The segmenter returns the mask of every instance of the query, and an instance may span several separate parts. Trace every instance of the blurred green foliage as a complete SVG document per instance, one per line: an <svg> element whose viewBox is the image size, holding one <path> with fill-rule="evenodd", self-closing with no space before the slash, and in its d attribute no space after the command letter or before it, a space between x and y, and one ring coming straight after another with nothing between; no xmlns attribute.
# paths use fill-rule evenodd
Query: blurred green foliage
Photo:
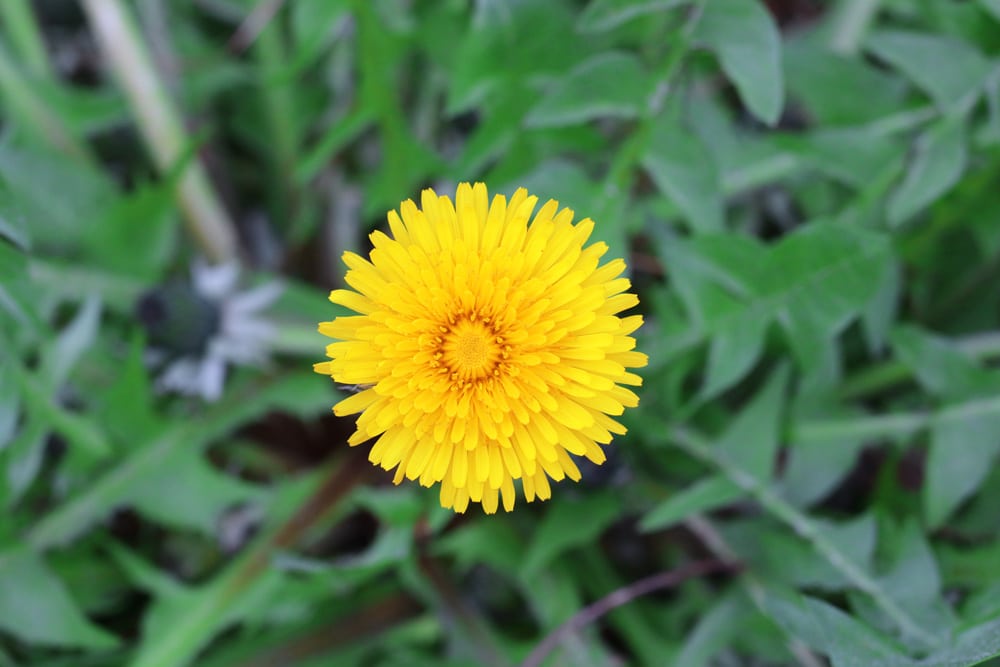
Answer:
<svg viewBox="0 0 1000 667"><path fill-rule="evenodd" d="M1000 660L1000 281L1000 7L996 0L289 0L285 3L244 0L3 0L0 16L0 654L0 666L498 665L535 664L532 650L587 605L616 590L629 602L557 635L546 665L747 665L958 667ZM596 220L595 236L628 260L646 319L638 346L651 356L641 400L603 468L587 467L580 485L560 484L547 504L520 504L512 515L456 517L437 506L437 493L408 484L398 487L345 448L350 425L327 414L338 389L310 369L324 354L314 323L337 315L323 292L339 283L341 251L365 251L365 234L420 188L476 179L503 193L522 185ZM241 238L243 289L281 281L286 289L266 314L275 328L267 364L231 366L218 402L161 392L163 370L218 324L197 294L176 307L202 251L183 221L182 176L195 159L202 161ZM124 6L187 127L185 155L161 174L143 140L152 131L111 72L83 7ZM633 600L632 582L706 558L729 569Z"/></svg>

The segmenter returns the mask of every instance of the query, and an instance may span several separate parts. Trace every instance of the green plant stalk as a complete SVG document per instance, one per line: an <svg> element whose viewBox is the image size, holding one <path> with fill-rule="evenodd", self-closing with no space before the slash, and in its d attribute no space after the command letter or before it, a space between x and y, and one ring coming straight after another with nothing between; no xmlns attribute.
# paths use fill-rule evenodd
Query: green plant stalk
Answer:
<svg viewBox="0 0 1000 667"><path fill-rule="evenodd" d="M96 37L123 88L141 132L158 168L165 174L170 172L185 158L190 144L177 111L163 86L134 22L120 0L81 0ZM232 222L217 197L200 162L194 158L184 169L178 181L179 202L193 236L211 262L223 262L238 259L237 236Z"/></svg>
<svg viewBox="0 0 1000 667"><path fill-rule="evenodd" d="M273 20L259 35L252 50L259 67L259 91L265 115L270 126L273 145L272 161L273 177L281 185L276 190L277 194L278 214L292 219L293 193L292 183L294 168L298 161L298 130L296 122L296 108L293 89L286 73L282 72L282 63L286 62L286 46L279 22Z"/></svg>
<svg viewBox="0 0 1000 667"><path fill-rule="evenodd" d="M59 151L82 163L92 162L87 148L36 94L31 85L24 79L11 59L4 45L0 42L0 92L6 100L8 107L25 128Z"/></svg>
<svg viewBox="0 0 1000 667"><path fill-rule="evenodd" d="M870 596L875 603L904 634L917 638L923 638L933 635L925 629L902 607L885 592L875 579L848 558L818 530L816 525L805 515L777 495L768 485L731 462L700 435L684 428L665 426L669 439L686 452L717 469L731 481L755 499L762 507L806 541L856 588Z"/></svg>
<svg viewBox="0 0 1000 667"><path fill-rule="evenodd" d="M16 51L21 59L35 76L50 78L53 74L43 38L39 30L38 24L27 0L3 0L0 4L0 18L6 26L6 31Z"/></svg>

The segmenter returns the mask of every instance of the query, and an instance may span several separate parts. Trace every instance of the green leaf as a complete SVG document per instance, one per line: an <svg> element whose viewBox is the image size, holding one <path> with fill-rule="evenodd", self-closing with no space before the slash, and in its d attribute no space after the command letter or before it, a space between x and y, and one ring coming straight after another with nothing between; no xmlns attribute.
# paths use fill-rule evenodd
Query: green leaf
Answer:
<svg viewBox="0 0 1000 667"><path fill-rule="evenodd" d="M38 556L25 549L17 549L0 553L0 628L27 642L67 648L82 648L96 650L112 649L118 645L118 639L90 622L77 606L62 583Z"/></svg>
<svg viewBox="0 0 1000 667"><path fill-rule="evenodd" d="M967 161L965 118L945 118L928 129L917 141L915 152L904 179L891 196L888 203L888 218L891 225L899 225L932 204L956 185L965 169Z"/></svg>
<svg viewBox="0 0 1000 667"><path fill-rule="evenodd" d="M560 554L575 547L591 543L614 521L621 508L621 499L616 494L606 493L577 499L556 499L547 510L545 516L537 528L534 539L525 551L523 562L523 577L529 577L535 574ZM581 517L586 517L586 521L581 523Z"/></svg>
<svg viewBox="0 0 1000 667"><path fill-rule="evenodd" d="M918 667L966 667L979 664L987 660L1000 656L1000 619L993 619L965 630L959 634L950 647L936 652L919 662Z"/></svg>
<svg viewBox="0 0 1000 667"><path fill-rule="evenodd" d="M978 0L981 7L999 21L1000 21L1000 0Z"/></svg>
<svg viewBox="0 0 1000 667"><path fill-rule="evenodd" d="M804 368L816 366L817 353L821 353L827 341L839 333L860 314L875 293L880 278L892 253L887 237L880 234L853 226L824 223L815 223L783 239L771 254L760 294L765 295L764 304L777 306L775 314L788 336L790 344Z"/></svg>
<svg viewBox="0 0 1000 667"><path fill-rule="evenodd" d="M987 411L956 419L933 419L931 426L931 444L928 456L926 478L923 488L924 503L929 523L934 526L940 525L982 483L1000 452L1000 442L995 435L1000 427L1000 412ZM926 334L909 326L897 329L893 336L893 345L897 356L929 391L944 398L947 406L957 409L966 402L989 398L1000 391L1000 374L982 369L944 339Z"/></svg>
<svg viewBox="0 0 1000 667"><path fill-rule="evenodd" d="M655 119L642 158L642 163L662 193L679 208L694 232L721 232L724 226L723 203L720 174L708 148L695 133L681 126L674 115L663 113Z"/></svg>
<svg viewBox="0 0 1000 667"><path fill-rule="evenodd" d="M874 354L881 353L885 347L890 331L898 316L903 286L902 271L896 262L887 262L882 278L878 280L878 289L866 308L862 318L866 342L870 351Z"/></svg>
<svg viewBox="0 0 1000 667"><path fill-rule="evenodd" d="M757 391L747 406L730 422L725 431L716 441L716 447L729 461L743 469L747 473L761 480L770 480L773 476L779 442L779 428L781 424L789 373L788 365L782 365L772 373L764 387Z"/></svg>
<svg viewBox="0 0 1000 667"><path fill-rule="evenodd" d="M703 479L664 500L643 516L639 524L640 531L649 532L664 529L683 521L695 514L707 512L729 504L743 496L744 492L727 479L720 476L711 476Z"/></svg>
<svg viewBox="0 0 1000 667"><path fill-rule="evenodd" d="M969 99L980 93L991 69L989 62L977 50L967 43L945 36L897 30L876 32L868 39L867 46L868 50L900 71L934 100L938 107L945 109L967 104Z"/></svg>
<svg viewBox="0 0 1000 667"><path fill-rule="evenodd" d="M705 380L699 392L700 397L707 399L711 398L726 390L745 376L754 366L762 353L768 327L768 320L754 317L748 312L746 317L741 318L740 324L713 336L709 348L709 355L705 373Z"/></svg>
<svg viewBox="0 0 1000 667"><path fill-rule="evenodd" d="M906 82L860 58L845 57L831 51L823 33L819 31L808 31L798 35L786 35L783 47L783 61L789 97L803 104L818 126L826 128L862 125L890 115L898 111L907 88ZM842 94L844 90L852 91L851 95Z"/></svg>
<svg viewBox="0 0 1000 667"><path fill-rule="evenodd" d="M977 415L970 415L963 419L940 420L932 426L931 445L926 464L926 477L923 488L923 500L928 523L933 527L941 526L963 501L973 493L984 480L1000 454L1000 439L996 438L1000 430L1000 409Z"/></svg>
<svg viewBox="0 0 1000 667"><path fill-rule="evenodd" d="M695 323L693 329L667 343L674 349L683 349L707 339L725 335L736 345L737 338L747 332L755 350L758 343L755 339L761 326L776 320L786 332L788 341L803 368L815 368L821 365L831 340L862 312L877 290L879 281L891 257L888 239L882 234L855 226L826 222L815 222L787 235L774 247L764 251L748 240L736 241L737 236L714 235L698 237L690 241L666 244L661 250ZM728 370L722 375L726 382L713 381L712 389L733 381L748 368L747 356L737 358L739 374Z"/></svg>
<svg viewBox="0 0 1000 667"><path fill-rule="evenodd" d="M169 183L152 185L141 185L127 195L117 199L105 210L104 215L87 225L82 241L90 263L124 276L132 276L151 281L161 277L166 264L174 253L180 232L179 218L176 213L174 185Z"/></svg>
<svg viewBox="0 0 1000 667"><path fill-rule="evenodd" d="M892 546L895 555L892 567L880 578L880 582L892 596L913 611L925 627L939 629L942 635L947 634L955 620L941 598L941 577L937 562L920 525L914 520L906 522L897 534Z"/></svg>
<svg viewBox="0 0 1000 667"><path fill-rule="evenodd" d="M18 390L18 382L14 376L13 361L7 359L0 361L0 452L4 449L17 428L20 411L20 396Z"/></svg>
<svg viewBox="0 0 1000 667"><path fill-rule="evenodd" d="M78 310L73 320L61 330L53 345L43 352L42 368L40 374L47 386L54 391L63 385L82 356L92 345L97 336L101 313L101 304L99 298L91 297L85 300Z"/></svg>
<svg viewBox="0 0 1000 667"><path fill-rule="evenodd" d="M199 449L249 419L270 409L286 409L298 414L313 414L332 403L327 381L310 373L297 373L255 386L230 392L230 397L215 406L195 422L184 421L173 423L150 441L137 446L129 455L86 488L56 507L34 524L26 539L34 549L41 550L70 541L116 507L129 502L143 492L145 482L154 476L162 476L161 462L177 448Z"/></svg>
<svg viewBox="0 0 1000 667"><path fill-rule="evenodd" d="M630 54L612 51L598 54L581 63L554 84L525 118L525 123L530 127L549 127L578 124L602 118L633 118L639 115L650 92L649 78L636 57Z"/></svg>
<svg viewBox="0 0 1000 667"><path fill-rule="evenodd" d="M337 31L349 8L349 3L345 0L300 0L290 6L290 22L294 43L294 48L298 52L297 59L300 63L308 63L318 56L322 50L332 44L336 36Z"/></svg>
<svg viewBox="0 0 1000 667"><path fill-rule="evenodd" d="M822 554L787 530L761 519L728 522L720 528L726 540L756 574L767 580L803 588L831 591L851 591L857 584L844 574L841 567L844 563L865 573L870 571L876 540L876 523L870 515L863 515L858 519L838 523L814 519L810 520L810 528L835 550L836 558L843 559L843 563L834 563L829 554Z"/></svg>
<svg viewBox="0 0 1000 667"><path fill-rule="evenodd" d="M705 667L710 664L711 659L725 648L739 629L743 619L752 612L743 598L729 593L700 616L696 625L687 635L683 648L674 660L674 664L689 667Z"/></svg>
<svg viewBox="0 0 1000 667"><path fill-rule="evenodd" d="M159 463L163 468L171 471L169 475L150 475L143 478L141 492L133 495L132 504L143 515L155 521L175 528L196 530L209 537L217 536L220 518L225 511L247 503L264 500L264 491L239 480L227 476L212 468L197 449L179 448L172 452Z"/></svg>
<svg viewBox="0 0 1000 667"><path fill-rule="evenodd" d="M901 161L906 148L899 140L876 133L867 128L820 129L804 134L781 136L779 144L806 164L854 189L860 190L871 184L890 164Z"/></svg>
<svg viewBox="0 0 1000 667"><path fill-rule="evenodd" d="M765 124L774 125L780 117L784 104L784 88L782 68L780 35L768 10L756 0L708 0L694 35L715 52L726 75L731 79L748 110Z"/></svg>
<svg viewBox="0 0 1000 667"><path fill-rule="evenodd" d="M910 662L904 654L885 637L836 608L816 598L769 590L763 601L763 610L791 635L799 639L812 648L829 656L834 667L871 667L875 665L882 667L902 665Z"/></svg>
<svg viewBox="0 0 1000 667"><path fill-rule="evenodd" d="M483 21L464 33L451 60L452 66L446 109L447 113L454 114L481 104L493 91L536 77L561 76L592 52L584 39L552 39L553 34L567 36L572 34L572 26L575 16L564 3L548 2L503 3L505 22Z"/></svg>
<svg viewBox="0 0 1000 667"><path fill-rule="evenodd" d="M841 433L829 438L817 437L804 439L799 437L798 429L793 427L780 484L781 495L796 506L809 506L823 499L848 473L855 464L858 454L868 442L864 434L849 434ZM813 410L797 415L793 424L807 422L808 418L831 417L830 409L823 405L824 411L818 414ZM834 415L847 420L852 417L843 414L845 409L835 405L832 409Z"/></svg>
<svg viewBox="0 0 1000 667"><path fill-rule="evenodd" d="M969 356L948 339L927 333L912 325L901 325L892 332L891 340L895 356L912 372L923 387L934 395L956 398L969 397L1000 390L1000 374L982 368Z"/></svg>
<svg viewBox="0 0 1000 667"><path fill-rule="evenodd" d="M511 524L499 522L477 521L462 526L441 536L434 541L434 553L448 555L455 559L458 571L465 571L477 564L486 564L500 572L516 576L522 567L524 546L521 538L516 532Z"/></svg>
<svg viewBox="0 0 1000 667"><path fill-rule="evenodd" d="M577 30L586 33L600 32L610 30L635 18L645 15L659 12L686 4L692 0L592 0L582 12L577 23Z"/></svg>

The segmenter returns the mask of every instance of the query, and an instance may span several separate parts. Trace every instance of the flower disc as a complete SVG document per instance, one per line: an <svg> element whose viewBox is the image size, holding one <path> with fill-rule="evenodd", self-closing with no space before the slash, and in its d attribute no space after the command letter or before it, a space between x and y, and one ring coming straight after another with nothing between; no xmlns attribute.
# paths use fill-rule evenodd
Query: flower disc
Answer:
<svg viewBox="0 0 1000 667"><path fill-rule="evenodd" d="M621 258L599 265L608 247L602 242L585 246L595 224L587 218L573 225L573 212L550 200L531 218L538 199L520 188L509 200L497 194L490 203L485 185L462 183L454 201L429 189L422 193L421 208L409 199L388 215L391 237L377 230L370 236L374 247L368 259L345 252L347 290L333 290L329 299L358 313L319 324L319 332L337 340L326 347L329 360L314 367L340 383L366 387L333 407L337 415L360 413L351 446L376 438L368 459L387 470L396 469L395 483L406 477L427 486L440 482L441 505L463 513L470 502L480 502L487 513L496 512L500 499L508 512L514 507L516 479L528 501L550 498L549 479L581 478L572 456L583 456L599 465L606 459L601 446L626 429L612 418L638 403L638 396L623 385L641 385L641 378L626 369L646 366L647 356L634 350L633 332L643 323L640 315L621 317L619 313L637 304Z"/></svg>

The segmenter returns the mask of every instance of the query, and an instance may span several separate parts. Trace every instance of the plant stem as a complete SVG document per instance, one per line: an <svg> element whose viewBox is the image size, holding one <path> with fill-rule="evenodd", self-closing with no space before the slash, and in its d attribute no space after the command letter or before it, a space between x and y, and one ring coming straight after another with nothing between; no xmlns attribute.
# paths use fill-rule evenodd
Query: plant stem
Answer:
<svg viewBox="0 0 1000 667"><path fill-rule="evenodd" d="M140 130L160 171L166 174L177 168L187 155L190 145L177 111L162 84L135 24L120 0L81 0L89 21L110 65L115 72L125 92ZM211 186L206 173L196 157L183 168L178 185L178 198L191 232L211 262L222 262L238 259L237 236L233 225Z"/></svg>
<svg viewBox="0 0 1000 667"><path fill-rule="evenodd" d="M716 468L730 480L756 500L762 507L806 541L835 569L857 589L868 594L889 619L905 634L915 638L931 636L909 613L887 594L874 578L843 554L837 546L829 540L812 520L777 495L768 485L731 462L702 436L685 428L666 426L669 439L686 452Z"/></svg>
<svg viewBox="0 0 1000 667"><path fill-rule="evenodd" d="M38 25L27 0L3 0L0 4L0 18L6 26L8 35L12 42L15 50L34 76L51 78L53 73L48 58L45 43L39 30Z"/></svg>

